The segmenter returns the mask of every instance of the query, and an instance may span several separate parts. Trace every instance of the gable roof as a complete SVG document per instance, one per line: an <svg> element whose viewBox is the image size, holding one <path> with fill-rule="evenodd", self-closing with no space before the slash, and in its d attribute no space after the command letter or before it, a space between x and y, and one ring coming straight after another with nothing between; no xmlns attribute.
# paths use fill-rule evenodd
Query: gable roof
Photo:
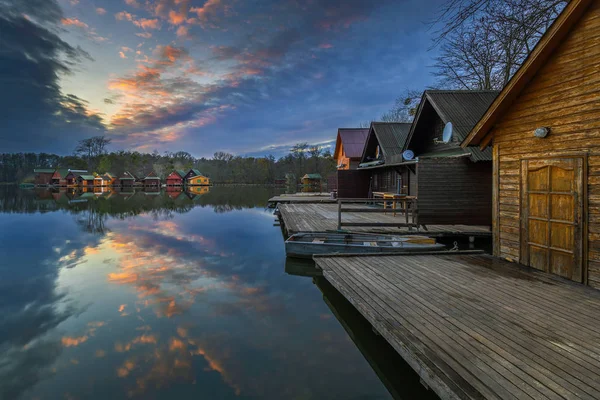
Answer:
<svg viewBox="0 0 600 400"><path fill-rule="evenodd" d="M41 169L34 169L34 173L54 173L55 171L55 169L47 169L43 168Z"/></svg>
<svg viewBox="0 0 600 400"><path fill-rule="evenodd" d="M96 178L92 175L78 175L78 177L82 178L84 180L93 180Z"/></svg>
<svg viewBox="0 0 600 400"><path fill-rule="evenodd" d="M338 151L342 145L347 158L361 158L363 151L369 132L369 128L339 128L338 131L334 156Z"/></svg>
<svg viewBox="0 0 600 400"><path fill-rule="evenodd" d="M414 134L422 120L421 115L424 108L427 103L431 105L444 124L451 122L453 127L453 135L455 135L459 143L462 142L484 114L490 105L498 95L499 91L493 90L426 90L423 94L421 102L417 110L410 132L408 143L412 141ZM491 150L470 149L464 153L471 153L470 158L473 161L488 161L492 159L492 155Z"/></svg>
<svg viewBox="0 0 600 400"><path fill-rule="evenodd" d="M318 173L307 173L309 174L305 174L301 179L322 179L321 175Z"/></svg>
<svg viewBox="0 0 600 400"><path fill-rule="evenodd" d="M569 32L576 22L577 23L593 1L589 0L571 0L554 22L547 30L524 62L485 113L469 133L461 145L463 147L478 145L483 149L490 141L481 141L487 135L498 119L508 108L545 63Z"/></svg>
<svg viewBox="0 0 600 400"><path fill-rule="evenodd" d="M133 175L130 173L126 171L120 175L119 180L133 180L135 179Z"/></svg>
<svg viewBox="0 0 600 400"><path fill-rule="evenodd" d="M198 175L202 175L202 173L197 169L192 169L194 168L190 169L186 175L190 173L191 172L193 172L196 176Z"/></svg>
<svg viewBox="0 0 600 400"><path fill-rule="evenodd" d="M402 152L403 152L408 139L411 125L410 123L386 122L372 122L370 128L368 137L364 147L361 159L365 162L368 141L369 141L372 134L376 138L384 157L386 163L402 162Z"/></svg>
<svg viewBox="0 0 600 400"><path fill-rule="evenodd" d="M151 171L142 179L161 179L153 172L155 171Z"/></svg>
<svg viewBox="0 0 600 400"><path fill-rule="evenodd" d="M60 168L55 171L55 175L57 172L59 176L64 179L68 174L69 173L69 169L67 168Z"/></svg>

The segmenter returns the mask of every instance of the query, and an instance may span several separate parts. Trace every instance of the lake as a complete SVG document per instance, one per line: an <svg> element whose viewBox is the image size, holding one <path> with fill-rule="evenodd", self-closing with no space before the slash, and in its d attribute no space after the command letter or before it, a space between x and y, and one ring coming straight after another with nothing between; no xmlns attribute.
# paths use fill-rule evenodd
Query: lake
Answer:
<svg viewBox="0 0 600 400"><path fill-rule="evenodd" d="M20 190L10 186L0 186L0 399L108 399L134 398L155 399L198 398L216 399L388 399L393 397L422 398L424 390L411 370L340 295L321 278L312 279L311 267L286 260L282 233L271 211L264 208L269 197L278 193L274 188L220 186L198 189L196 193L92 192L83 193L42 190Z"/></svg>

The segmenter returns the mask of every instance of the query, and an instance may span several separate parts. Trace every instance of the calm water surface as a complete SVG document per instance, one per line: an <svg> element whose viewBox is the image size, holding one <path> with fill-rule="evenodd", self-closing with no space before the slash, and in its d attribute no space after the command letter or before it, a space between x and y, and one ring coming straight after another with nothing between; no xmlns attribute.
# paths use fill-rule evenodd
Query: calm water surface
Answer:
<svg viewBox="0 0 600 400"><path fill-rule="evenodd" d="M310 277L289 275L299 270L286 263L281 228L273 226L274 216L263 208L273 189L218 186L197 194L173 193L76 193L20 190L10 187L0 187L0 399L117 399L124 398L169 399L185 398L206 399L260 398L277 399L389 399L391 395L329 308L332 304L323 298L323 282L316 286Z"/></svg>

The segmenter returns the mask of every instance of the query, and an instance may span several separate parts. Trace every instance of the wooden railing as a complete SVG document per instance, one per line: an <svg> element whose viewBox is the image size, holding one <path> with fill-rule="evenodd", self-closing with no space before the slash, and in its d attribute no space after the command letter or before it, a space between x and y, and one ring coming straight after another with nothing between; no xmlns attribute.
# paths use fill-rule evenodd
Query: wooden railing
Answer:
<svg viewBox="0 0 600 400"><path fill-rule="evenodd" d="M418 211L416 198L401 198L394 198L396 199L382 198L356 199L338 199L338 231L345 227L405 227L409 229L418 228ZM343 213L391 213L395 219L397 213L402 213L403 215L399 216L397 222L344 222L342 217ZM364 208L354 207L343 207L349 204L365 204ZM401 208L386 208L386 203L394 203L394 206L400 204ZM365 206L370 203L373 204L384 204L383 208L375 207L371 207Z"/></svg>

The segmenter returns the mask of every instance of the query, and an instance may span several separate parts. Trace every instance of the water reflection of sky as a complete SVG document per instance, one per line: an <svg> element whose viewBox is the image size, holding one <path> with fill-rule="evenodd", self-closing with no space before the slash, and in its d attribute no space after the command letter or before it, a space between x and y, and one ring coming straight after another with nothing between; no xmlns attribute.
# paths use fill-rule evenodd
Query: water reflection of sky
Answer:
<svg viewBox="0 0 600 400"><path fill-rule="evenodd" d="M148 213L124 219L109 217L104 223L104 234L94 234L83 231L75 216L62 211L39 214L0 214L0 398L164 398L288 398L311 399L325 398L364 399L388 398L387 392L324 303L320 293L309 278L285 275L283 239L270 214L257 207L218 214L212 207L196 207L183 214L176 213L167 219Z"/></svg>

